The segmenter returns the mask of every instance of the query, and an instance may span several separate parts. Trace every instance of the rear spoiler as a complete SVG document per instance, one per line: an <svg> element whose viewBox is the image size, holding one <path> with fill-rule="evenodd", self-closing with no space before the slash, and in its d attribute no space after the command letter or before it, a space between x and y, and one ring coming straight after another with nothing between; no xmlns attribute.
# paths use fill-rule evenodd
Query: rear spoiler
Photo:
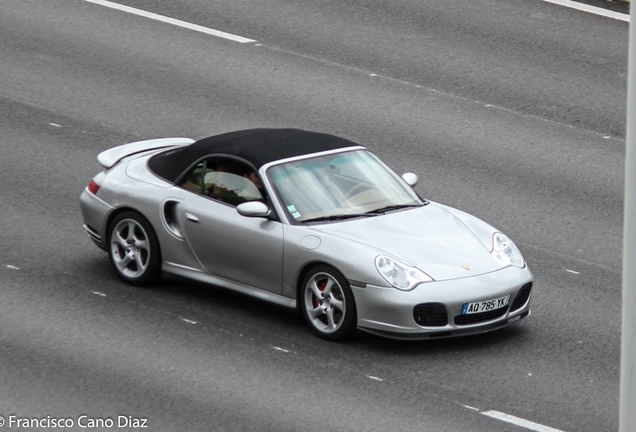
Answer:
<svg viewBox="0 0 636 432"><path fill-rule="evenodd" d="M195 142L193 139L185 138L161 138L135 142L127 144L123 144L104 151L99 154L97 158L98 162L105 168L110 168L124 158L142 152L170 147L181 147L189 145Z"/></svg>

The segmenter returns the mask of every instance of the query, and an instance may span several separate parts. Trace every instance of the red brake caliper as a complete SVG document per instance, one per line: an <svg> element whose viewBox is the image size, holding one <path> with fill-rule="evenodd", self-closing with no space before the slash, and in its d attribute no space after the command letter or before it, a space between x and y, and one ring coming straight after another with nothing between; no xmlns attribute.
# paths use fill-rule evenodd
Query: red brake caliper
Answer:
<svg viewBox="0 0 636 432"><path fill-rule="evenodd" d="M319 281L317 284L319 291L324 291L325 287L326 287L327 281L326 279ZM320 303L318 298L314 295L313 300L314 298L314 307L318 307Z"/></svg>

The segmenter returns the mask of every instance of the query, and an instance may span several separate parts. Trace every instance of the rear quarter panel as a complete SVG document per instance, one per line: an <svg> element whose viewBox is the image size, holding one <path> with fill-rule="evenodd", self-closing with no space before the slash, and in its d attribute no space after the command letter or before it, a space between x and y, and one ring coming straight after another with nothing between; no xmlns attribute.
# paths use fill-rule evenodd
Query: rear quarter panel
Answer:
<svg viewBox="0 0 636 432"><path fill-rule="evenodd" d="M139 158L116 166L109 171L98 193L98 197L114 207L105 217L101 226L102 238L106 239L109 225L113 218L122 211L131 210L138 212L146 218L152 226L159 240L163 262L170 262L200 270L201 266L183 237L178 236L168 229L163 211L164 205L169 202L185 203L197 197L194 193L173 185L155 176L146 169L146 158ZM177 221L182 225L184 220Z"/></svg>

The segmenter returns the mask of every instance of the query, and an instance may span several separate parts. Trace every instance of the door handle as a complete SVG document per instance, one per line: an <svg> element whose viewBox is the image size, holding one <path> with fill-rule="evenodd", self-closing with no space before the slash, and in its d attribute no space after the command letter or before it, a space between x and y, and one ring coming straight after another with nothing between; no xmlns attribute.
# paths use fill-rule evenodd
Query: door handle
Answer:
<svg viewBox="0 0 636 432"><path fill-rule="evenodd" d="M198 217L190 213L186 212L185 214L185 218L189 221L194 223L199 224L200 222Z"/></svg>

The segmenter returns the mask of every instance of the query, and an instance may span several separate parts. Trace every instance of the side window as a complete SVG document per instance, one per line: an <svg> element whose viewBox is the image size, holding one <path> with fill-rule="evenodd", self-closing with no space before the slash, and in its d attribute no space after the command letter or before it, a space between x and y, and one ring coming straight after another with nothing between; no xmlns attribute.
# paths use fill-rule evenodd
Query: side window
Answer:
<svg viewBox="0 0 636 432"><path fill-rule="evenodd" d="M193 168L185 177L179 185L187 189L200 194L203 192L203 174L205 167L205 163L202 161Z"/></svg>
<svg viewBox="0 0 636 432"><path fill-rule="evenodd" d="M203 179L204 187L204 194L212 198L234 206L244 202L257 200L264 201L262 186L260 179L253 169L247 165L236 160L224 158L212 158L207 160L206 172Z"/></svg>

